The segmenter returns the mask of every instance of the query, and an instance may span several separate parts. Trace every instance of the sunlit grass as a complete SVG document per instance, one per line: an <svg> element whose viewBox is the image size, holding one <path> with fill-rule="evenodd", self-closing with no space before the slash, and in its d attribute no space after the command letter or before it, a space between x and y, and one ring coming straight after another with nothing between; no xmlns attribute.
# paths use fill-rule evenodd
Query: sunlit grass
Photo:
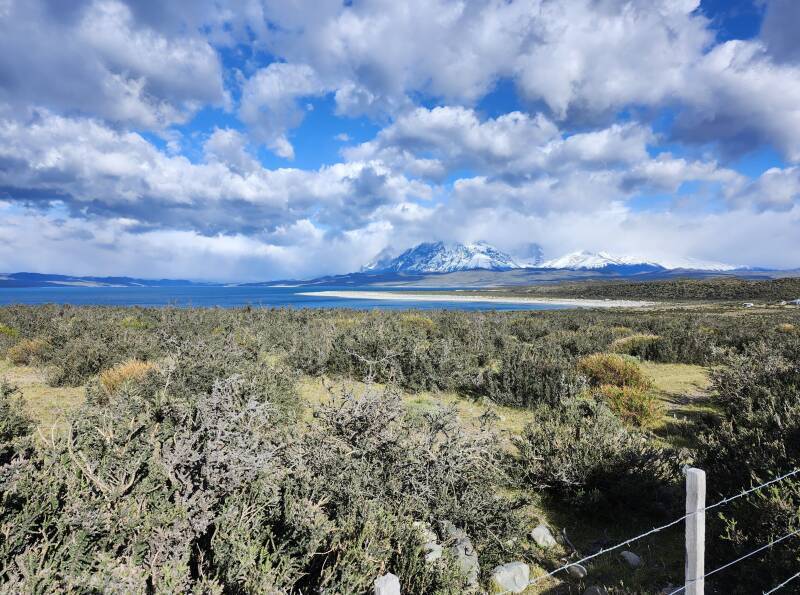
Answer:
<svg viewBox="0 0 800 595"><path fill-rule="evenodd" d="M58 433L63 431L66 427L68 415L79 407L85 401L85 389L81 387L52 387L47 384L45 370L27 366L15 366L6 359L0 359L0 378L4 378L12 384L18 386L22 394L26 410L33 418L42 432L47 433L53 430Z"/></svg>

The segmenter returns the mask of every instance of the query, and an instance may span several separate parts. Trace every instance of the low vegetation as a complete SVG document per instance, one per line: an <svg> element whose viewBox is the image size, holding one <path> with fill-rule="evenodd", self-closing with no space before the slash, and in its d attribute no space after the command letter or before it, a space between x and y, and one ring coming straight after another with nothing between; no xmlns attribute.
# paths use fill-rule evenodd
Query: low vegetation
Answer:
<svg viewBox="0 0 800 595"><path fill-rule="evenodd" d="M654 281L597 281L565 282L547 285L503 288L501 293L513 295L531 295L572 298L653 300L670 301L743 301L754 300L777 302L800 299L800 277L749 280L738 277L721 277L706 279L683 278Z"/></svg>
<svg viewBox="0 0 800 595"><path fill-rule="evenodd" d="M512 312L359 312L336 310L22 307L0 307L1 375L0 394L0 581L3 592L287 592L368 593L376 576L393 571L407 593L461 593L475 588L452 536L467 535L479 563L478 583L485 586L495 565L521 559L537 574L560 565L564 551L587 552L608 530L622 538L682 514L683 465L696 464L708 470L710 501L791 470L800 456L799 311L790 309L742 312L738 309ZM800 526L800 483L787 480L760 494L737 500L709 520L707 551L714 564L729 560ZM598 561L584 581L562 575L546 585L554 593L578 592L599 581L614 593L653 593L682 579L681 543L664 537L641 572ZM777 548L718 575L709 587L736 593L754 592L792 574L800 562L795 548ZM535 545L527 533L543 519L556 519L577 536L550 552ZM48 398L66 411L58 420L41 404ZM443 549L440 557L427 561L432 534Z"/></svg>

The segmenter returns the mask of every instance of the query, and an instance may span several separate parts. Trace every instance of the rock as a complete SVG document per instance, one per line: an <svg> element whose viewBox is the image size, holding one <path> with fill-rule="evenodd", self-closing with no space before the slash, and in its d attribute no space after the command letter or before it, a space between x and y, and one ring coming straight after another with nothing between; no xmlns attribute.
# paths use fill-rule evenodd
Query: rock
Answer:
<svg viewBox="0 0 800 595"><path fill-rule="evenodd" d="M426 562L432 563L441 558L444 549L438 543L436 534L429 525L421 522L415 522L414 525L420 532L424 541L425 557Z"/></svg>
<svg viewBox="0 0 800 595"><path fill-rule="evenodd" d="M416 520L413 524L414 527L419 530L425 542L437 541L437 535L428 524Z"/></svg>
<svg viewBox="0 0 800 595"><path fill-rule="evenodd" d="M590 586L584 591L583 595L607 595L607 591L604 587L600 586Z"/></svg>
<svg viewBox="0 0 800 595"><path fill-rule="evenodd" d="M496 567L493 571L491 578L491 584L495 592L508 593L522 593L528 587L530 580L530 570L527 564L523 562L512 562Z"/></svg>
<svg viewBox="0 0 800 595"><path fill-rule="evenodd" d="M443 521L442 527L445 534L453 544L450 548L450 552L456 560L461 571L467 579L470 586L474 586L478 584L479 565L477 553L474 549L472 544L465 531L455 527L450 521Z"/></svg>
<svg viewBox="0 0 800 595"><path fill-rule="evenodd" d="M548 549L556 546L558 544L547 526L541 523L530 532L530 536L538 546L544 549Z"/></svg>
<svg viewBox="0 0 800 595"><path fill-rule="evenodd" d="M642 565L642 561L640 557L634 553L629 551L622 551L620 557L632 568L637 568Z"/></svg>
<svg viewBox="0 0 800 595"><path fill-rule="evenodd" d="M377 578L374 582L374 595L400 595L400 584L399 579L395 574L388 573Z"/></svg>
<svg viewBox="0 0 800 595"><path fill-rule="evenodd" d="M448 521L443 521L441 525L445 536L451 539L455 540L464 539L468 537L465 531L456 527L452 522Z"/></svg>
<svg viewBox="0 0 800 595"><path fill-rule="evenodd" d="M441 558L443 551L442 546L434 542L430 542L425 544L426 553L425 555L425 559L427 563L432 563L436 561Z"/></svg>
<svg viewBox="0 0 800 595"><path fill-rule="evenodd" d="M567 568L567 572L572 578L577 579L582 579L584 578L589 574L586 568L579 564L573 564Z"/></svg>

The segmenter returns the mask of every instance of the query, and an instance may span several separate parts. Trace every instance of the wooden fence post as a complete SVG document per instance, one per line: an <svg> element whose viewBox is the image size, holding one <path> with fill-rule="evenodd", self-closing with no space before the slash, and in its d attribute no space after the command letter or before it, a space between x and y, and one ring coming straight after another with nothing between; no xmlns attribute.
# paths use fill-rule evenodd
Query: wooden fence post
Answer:
<svg viewBox="0 0 800 595"><path fill-rule="evenodd" d="M686 553L685 578L685 595L704 595L704 582L705 516L706 480L705 472L701 469L691 468L686 471L686 511L687 517L685 523L686 531L685 535Z"/></svg>

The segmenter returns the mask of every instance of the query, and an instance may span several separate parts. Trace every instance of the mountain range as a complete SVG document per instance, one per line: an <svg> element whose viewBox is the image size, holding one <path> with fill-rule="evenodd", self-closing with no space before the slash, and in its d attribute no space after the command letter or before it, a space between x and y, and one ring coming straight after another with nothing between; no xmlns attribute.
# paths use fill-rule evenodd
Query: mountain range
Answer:
<svg viewBox="0 0 800 595"><path fill-rule="evenodd" d="M700 278L725 275L750 278L770 278L800 275L799 270L785 271L738 267L727 264L690 259L654 260L628 255L613 255L606 252L577 251L549 260L543 260L541 248L535 244L528 245L520 255L512 255L482 241L469 243L425 242L401 252L385 250L357 272L347 274L326 276L308 280L284 280L240 284L246 286L357 286L476 287L527 285L565 281L635 278L641 280L651 280L683 277ZM23 287L163 287L225 284L164 279L154 280L127 277L86 277L33 273L0 273L0 288Z"/></svg>
<svg viewBox="0 0 800 595"><path fill-rule="evenodd" d="M658 261L632 256L620 256L602 252L577 251L548 261L541 260L541 250L534 250L535 258L519 259L484 242L480 241L473 243L449 243L439 242L421 243L392 258L390 251L385 250L374 260L360 269L362 273L448 273L473 270L505 271L519 269L592 270L607 270L626 271L632 274L660 270L731 271L738 268L728 264L691 259Z"/></svg>

